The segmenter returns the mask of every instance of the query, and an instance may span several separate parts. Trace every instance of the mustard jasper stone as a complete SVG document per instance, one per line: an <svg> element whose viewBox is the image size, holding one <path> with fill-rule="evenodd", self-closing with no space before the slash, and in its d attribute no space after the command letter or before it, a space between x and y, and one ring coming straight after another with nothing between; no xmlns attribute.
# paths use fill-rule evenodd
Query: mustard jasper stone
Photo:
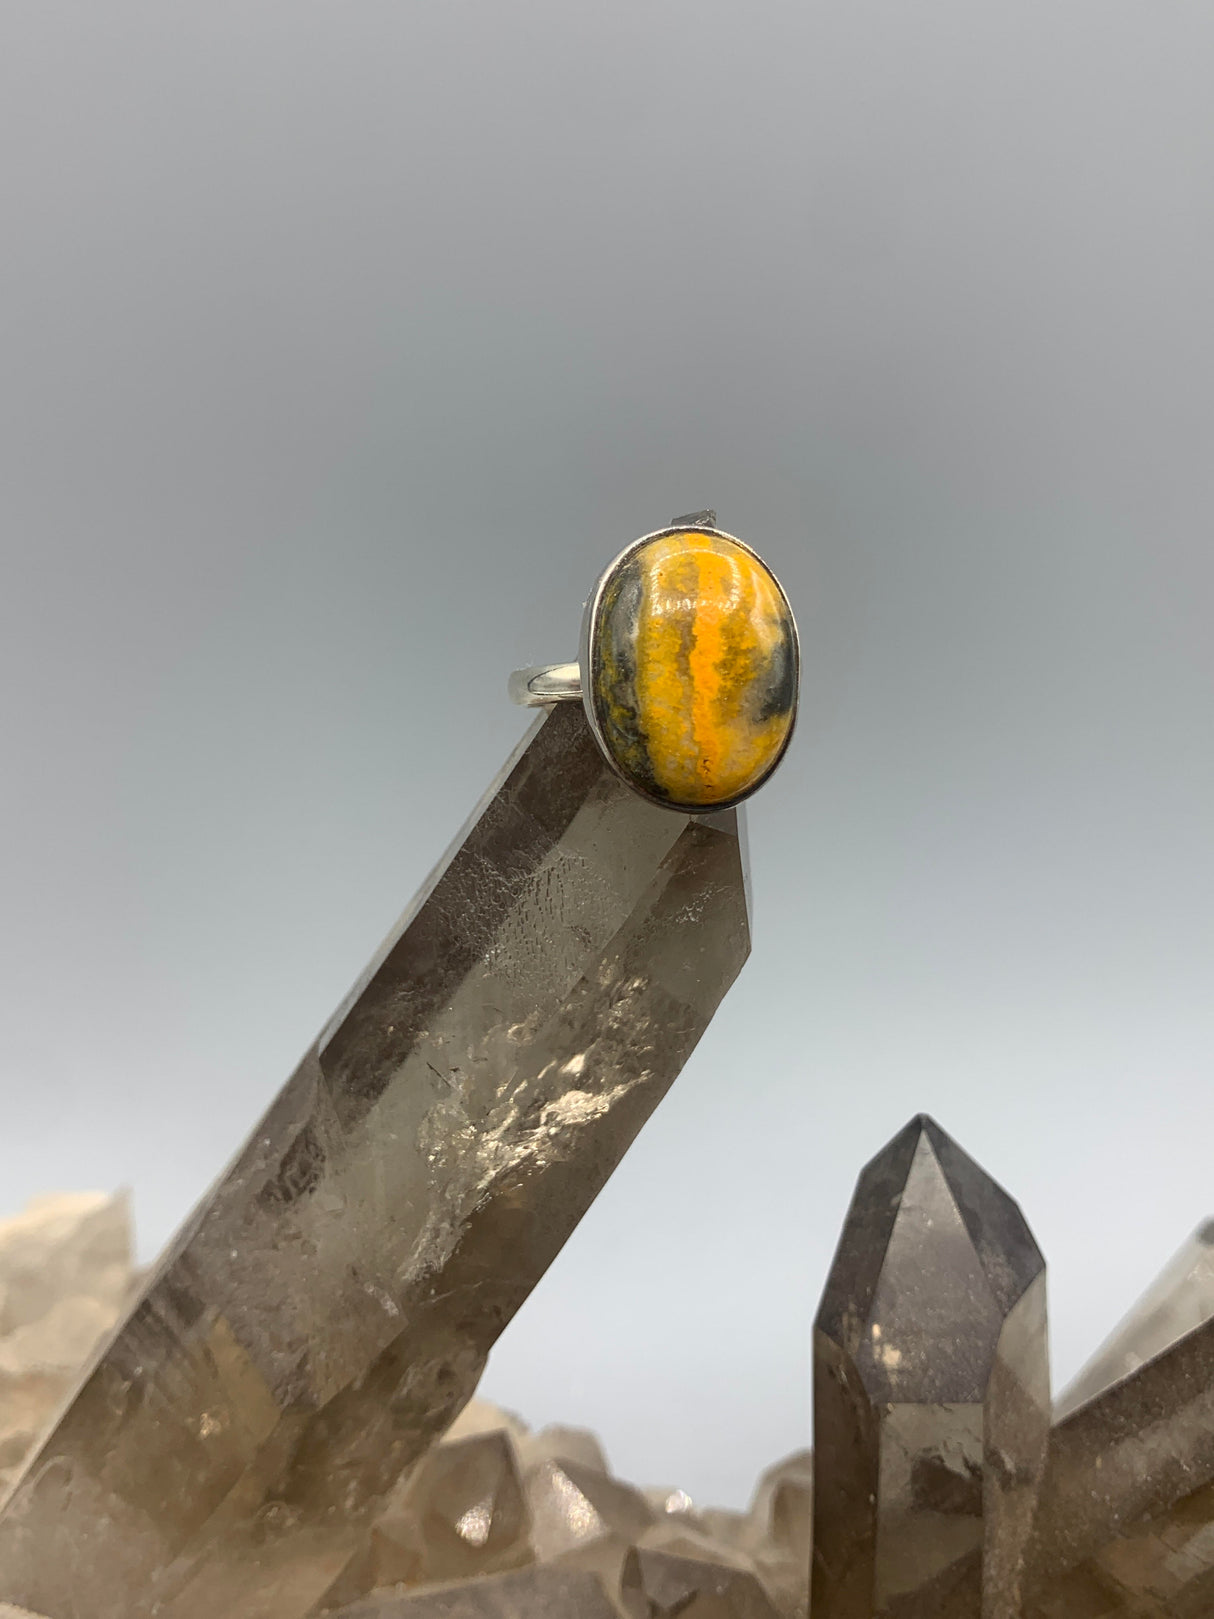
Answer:
<svg viewBox="0 0 1214 1619"><path fill-rule="evenodd" d="M791 733L797 695L798 660L795 624L787 599L771 571L744 545L720 533L681 529L651 536L626 551L601 583L588 624L587 709L605 749L623 777L647 795L680 810L709 811L735 803L759 786L779 761Z"/></svg>

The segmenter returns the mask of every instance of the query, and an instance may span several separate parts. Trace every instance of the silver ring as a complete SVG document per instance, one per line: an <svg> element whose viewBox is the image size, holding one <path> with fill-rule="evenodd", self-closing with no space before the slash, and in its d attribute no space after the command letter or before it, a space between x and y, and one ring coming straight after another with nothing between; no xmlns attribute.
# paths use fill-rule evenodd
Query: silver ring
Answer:
<svg viewBox="0 0 1214 1619"><path fill-rule="evenodd" d="M688 813L711 813L740 803L768 779L786 752L795 725L800 671L799 639L791 605L773 572L748 544L718 529L714 512L695 512L631 543L604 569L584 609L578 662L534 666L514 671L507 686L513 702L541 708L558 702L581 701L599 747L617 776L650 801Z"/></svg>

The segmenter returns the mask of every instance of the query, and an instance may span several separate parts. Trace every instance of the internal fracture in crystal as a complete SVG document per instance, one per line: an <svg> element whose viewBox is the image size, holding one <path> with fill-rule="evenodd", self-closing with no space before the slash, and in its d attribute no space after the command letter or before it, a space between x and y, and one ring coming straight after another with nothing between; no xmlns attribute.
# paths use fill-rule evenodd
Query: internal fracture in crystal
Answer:
<svg viewBox="0 0 1214 1619"><path fill-rule="evenodd" d="M749 951L744 864L735 812L697 818L646 803L620 781L597 748L580 709L569 704L542 718L459 843L150 1279L140 1300L17 1485L0 1518L0 1597L64 1619L303 1619L367 1552L371 1527L395 1489L471 1395L490 1347L554 1257L686 1059ZM469 1502L465 1532L451 1524L450 1556L494 1555L509 1542L509 1483L499 1478L496 1494ZM491 1523L481 1548L472 1527L483 1506Z"/></svg>
<svg viewBox="0 0 1214 1619"><path fill-rule="evenodd" d="M690 1004L684 1042L708 1013L686 990L689 906L717 921L692 942L718 963L739 960L746 928L738 849L729 824L683 822L667 850L633 851L633 911L605 924L597 954L546 1028L527 1031L505 1092L520 1118L502 1116L501 1056L487 1031L456 1102L408 1066L419 1047L458 1068L439 1012L428 1011L398 1061L413 1081L414 1121L444 1174L454 1173L452 1246L428 1289L411 1269L417 1227L395 1285L375 1257L410 1217L389 1179L397 1165L425 1198L436 1192L404 1138L405 1099L389 1086L359 1109L323 1078L327 1036L265 1128L164 1265L17 1487L0 1543L1 1619L151 1619L215 1619L807 1619L812 1559L814 1619L1208 1619L1214 1611L1214 1337L1207 1226L1185 1247L1076 1382L1049 1434L1043 1264L1018 1208L931 1120L917 1119L862 1172L818 1316L815 1353L816 1455L800 1450L766 1472L746 1513L700 1506L674 1485L641 1489L611 1475L598 1440L581 1428L540 1429L466 1395L491 1337L557 1240L532 1222L574 1218L589 1194L564 1180L590 1145L604 1174L675 1066L667 1028L635 1032L636 1011ZM126 1204L94 1196L45 1200L0 1228L0 1434L15 1465L51 1414L46 1389L66 1390L131 1287ZM362 1311L357 1292L338 1289L339 1263L362 1289L380 1288L406 1321L397 1340L371 1332L373 1359L323 1406L314 1395L322 1377L355 1365L356 1335L307 1302L308 1285ZM493 1162L472 1182L458 1123L477 1105L497 1134ZM369 981L384 998L363 1036L410 1012L407 995L390 991L394 944ZM430 917L431 941L463 913L441 877L402 934ZM225 1254L236 1278L221 1296L223 1233L247 1234L262 1264ZM508 998L507 961L488 951L479 990ZM202 1503L212 1518L170 1559L162 1548ZM631 1114L617 1111L628 1072L658 1077ZM321 1148L304 1174L297 1150L305 1101ZM481 1004L463 981L445 992L466 1019ZM377 1138L364 1123L382 1105L397 1139ZM588 1057L561 1079L572 1029ZM585 791L579 814L611 815L611 782L603 804ZM477 1093L479 1072L499 1075L497 1098ZM567 971L594 940L567 942ZM279 1142L277 1168L267 1166L263 1139ZM371 1005L365 989L337 1023ZM131 1376L135 1350L147 1357L148 1375ZM480 1183L484 1209L458 1200ZM427 1255L445 1251L425 1223ZM270 1242L283 1242L276 1283ZM603 835L583 825L583 851Z"/></svg>

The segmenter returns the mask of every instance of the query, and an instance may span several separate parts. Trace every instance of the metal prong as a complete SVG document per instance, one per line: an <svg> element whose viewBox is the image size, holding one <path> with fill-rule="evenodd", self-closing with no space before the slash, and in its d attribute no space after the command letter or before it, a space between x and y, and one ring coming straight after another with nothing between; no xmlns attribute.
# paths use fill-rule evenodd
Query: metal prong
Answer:
<svg viewBox="0 0 1214 1619"><path fill-rule="evenodd" d="M580 701L583 695L579 663L572 662L525 668L514 671L509 677L508 692L511 700L520 706L541 707L557 702Z"/></svg>
<svg viewBox="0 0 1214 1619"><path fill-rule="evenodd" d="M717 514L715 510L705 509L673 518L669 527L675 528L682 526L705 528L715 528L717 524Z"/></svg>

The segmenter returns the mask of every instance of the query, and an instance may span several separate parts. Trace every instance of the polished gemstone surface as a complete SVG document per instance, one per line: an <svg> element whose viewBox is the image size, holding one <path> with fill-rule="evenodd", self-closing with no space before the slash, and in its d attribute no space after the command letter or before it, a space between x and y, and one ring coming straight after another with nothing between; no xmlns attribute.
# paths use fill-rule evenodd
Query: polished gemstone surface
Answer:
<svg viewBox="0 0 1214 1619"><path fill-rule="evenodd" d="M692 812L733 804L759 786L779 761L791 733L797 695L797 644L792 611L774 575L748 548L726 535L704 530L686 529L651 536L628 550L607 574L594 603L589 627L587 703L607 752L628 781L657 800Z"/></svg>

